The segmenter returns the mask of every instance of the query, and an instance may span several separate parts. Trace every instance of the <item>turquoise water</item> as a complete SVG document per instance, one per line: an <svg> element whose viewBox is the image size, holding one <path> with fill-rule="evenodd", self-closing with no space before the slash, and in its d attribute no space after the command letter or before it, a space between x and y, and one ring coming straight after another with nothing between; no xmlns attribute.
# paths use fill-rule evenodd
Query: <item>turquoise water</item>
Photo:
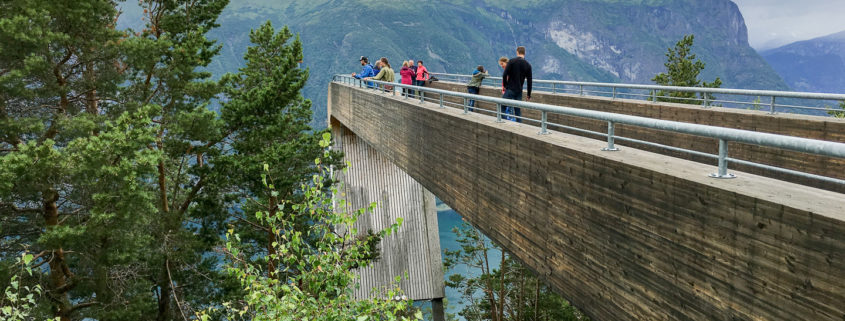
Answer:
<svg viewBox="0 0 845 321"><path fill-rule="evenodd" d="M452 231L453 228L458 227L463 223L462 217L447 205L437 198L437 209L439 236L441 246L441 250L456 250L460 248L456 236ZM456 314L466 305L457 289L447 288L446 289L446 299L448 302L447 313L454 313L460 321L464 319ZM478 276L481 272L480 270L463 265L458 265L447 271L445 277L448 278L451 274L459 273L467 277ZM501 254L497 251L490 251L488 255L490 259L491 268L498 268L501 260Z"/></svg>

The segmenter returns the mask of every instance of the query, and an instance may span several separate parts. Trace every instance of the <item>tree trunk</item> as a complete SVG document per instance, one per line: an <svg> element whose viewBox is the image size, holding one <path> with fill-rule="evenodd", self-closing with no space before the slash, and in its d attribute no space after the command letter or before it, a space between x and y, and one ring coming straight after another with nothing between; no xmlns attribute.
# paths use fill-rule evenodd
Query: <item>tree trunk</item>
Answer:
<svg viewBox="0 0 845 321"><path fill-rule="evenodd" d="M499 321L498 316L493 284L491 282L488 276L486 283L486 291L490 305L491 309L491 321ZM484 261L482 265L482 275L491 275L491 273L487 251L488 250L485 243L484 245L482 240L482 244L481 249L482 249Z"/></svg>
<svg viewBox="0 0 845 321"><path fill-rule="evenodd" d="M85 95L86 99L86 112L90 114L95 115L99 114L97 91L96 88L93 87L86 91ZM86 79L90 84L94 84L96 77L93 63L88 63L83 73Z"/></svg>
<svg viewBox="0 0 845 321"><path fill-rule="evenodd" d="M268 276L271 278L277 278L276 268L277 264L277 259L272 256L278 255L274 245L277 240L276 235L271 227L267 232L268 239L266 244L268 253ZM278 201L276 197L271 196L269 200L269 206L268 217L275 217L278 209L277 204Z"/></svg>
<svg viewBox="0 0 845 321"><path fill-rule="evenodd" d="M57 305L54 315L62 321L70 321L71 304L67 293L70 287L69 283L70 273L69 269L66 264L63 249L60 247L56 249L51 249L52 255L49 261L49 276L51 288L49 294ZM59 225L57 203L59 196L55 190L50 189L43 194L43 213L46 229L48 230Z"/></svg>
<svg viewBox="0 0 845 321"><path fill-rule="evenodd" d="M170 312L170 299L172 290L166 274L167 267L163 265L163 269L159 279L160 296L159 296L157 321L164 321L169 320Z"/></svg>
<svg viewBox="0 0 845 321"><path fill-rule="evenodd" d="M539 297L540 291L539 278L537 278L535 283L536 287L534 307L534 318L535 320L539 320L538 316L539 308Z"/></svg>
<svg viewBox="0 0 845 321"><path fill-rule="evenodd" d="M500 274L500 279L499 302L499 315L498 320L503 321L504 319L504 315L506 284L505 276L507 272L507 265L506 258L507 254L502 247L501 251Z"/></svg>
<svg viewBox="0 0 845 321"><path fill-rule="evenodd" d="M525 281L525 268L520 269L520 277L519 290L520 292L518 298L518 304L516 314L516 320L523 321L524 311L524 303Z"/></svg>

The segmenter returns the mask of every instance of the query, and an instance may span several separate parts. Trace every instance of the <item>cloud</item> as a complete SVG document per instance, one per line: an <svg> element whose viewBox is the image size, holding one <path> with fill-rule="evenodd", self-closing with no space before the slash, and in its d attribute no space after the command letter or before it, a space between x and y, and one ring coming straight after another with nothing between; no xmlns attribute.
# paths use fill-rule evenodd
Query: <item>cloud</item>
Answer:
<svg viewBox="0 0 845 321"><path fill-rule="evenodd" d="M831 0L732 0L739 6L748 27L750 45L756 49L763 50L772 48L793 42L827 35L845 30L845 1Z"/></svg>

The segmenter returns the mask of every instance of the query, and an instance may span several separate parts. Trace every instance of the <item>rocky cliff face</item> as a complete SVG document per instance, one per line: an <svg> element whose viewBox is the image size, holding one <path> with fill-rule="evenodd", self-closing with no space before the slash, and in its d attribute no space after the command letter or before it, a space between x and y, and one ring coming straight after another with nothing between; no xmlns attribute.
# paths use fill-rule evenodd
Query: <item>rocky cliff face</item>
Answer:
<svg viewBox="0 0 845 321"><path fill-rule="evenodd" d="M648 83L654 75L664 70L665 50L686 34L696 34L695 51L707 65L703 77L708 78L722 77L726 87L781 89L785 88L784 84L768 65L748 45L745 23L736 5L729 0L712 0L708 1L667 1L651 4L632 1L553 1L529 10L507 11L508 21L527 26L522 31L530 36L534 48L544 48L549 43L623 82ZM540 50L534 60L540 62L542 71L552 77L556 76L567 79L577 79L580 74L569 72L554 50Z"/></svg>
<svg viewBox="0 0 845 321"><path fill-rule="evenodd" d="M221 27L212 33L224 44L223 56L211 69L216 73L236 70L248 40L248 30L269 19L279 27L285 23L301 34L305 52L304 66L311 69L311 79L304 94L315 102L315 120L325 120L325 84L333 73L349 73L361 69L356 60L361 54L372 58L387 57L396 65L407 59L424 60L429 69L436 72L469 73L479 64L485 65L494 74L501 73L495 61L501 56L513 57L517 44L528 47L527 59L533 64L536 78L589 81L651 83L651 77L664 70L665 52L686 34L696 34L694 50L707 66L702 76L706 81L721 76L725 87L770 89L787 89L785 83L748 44L745 23L736 5L728 0L533 0L520 1L488 0L373 1L364 0L248 0L233 2L220 19Z"/></svg>
<svg viewBox="0 0 845 321"><path fill-rule="evenodd" d="M794 43L762 52L762 55L787 83L792 89L800 91L838 93L845 93L845 31L823 37Z"/></svg>

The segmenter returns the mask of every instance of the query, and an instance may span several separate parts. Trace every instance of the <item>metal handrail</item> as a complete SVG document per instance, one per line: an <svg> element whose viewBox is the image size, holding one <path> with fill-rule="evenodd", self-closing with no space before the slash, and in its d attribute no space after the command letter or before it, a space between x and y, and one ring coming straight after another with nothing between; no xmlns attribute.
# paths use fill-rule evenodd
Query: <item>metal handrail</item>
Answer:
<svg viewBox="0 0 845 321"><path fill-rule="evenodd" d="M845 100L845 94L822 93L761 90L732 89L726 88L691 87L669 86L637 84L610 83L550 80L533 80L534 83L554 84L579 86L580 85L594 87L615 88L636 89L666 91L703 93L720 94L755 96L774 96L780 98L816 99L825 100ZM431 73L431 75L471 78L471 75L440 73ZM490 76L485 79L490 79L501 80L501 77Z"/></svg>
<svg viewBox="0 0 845 321"><path fill-rule="evenodd" d="M511 106L541 111L541 133L545 133L547 125L547 113L553 113L604 121L608 122L608 146L604 150L612 151L617 150L614 145L614 129L616 124L624 124L653 129L719 139L718 173L711 174L712 177L723 178L731 178L735 176L727 173L728 151L728 142L738 142L753 145L768 147L836 158L845 158L845 143L841 143L797 137L757 132L745 130L648 118L644 117L589 110L506 99L410 85L371 80L363 81L347 75L335 75L332 80L363 88L364 87L373 88L365 83L370 83L378 90L382 90L378 86L393 86L391 90L395 96L397 88L406 88L416 91L422 103L425 99L425 93L431 93L440 95L440 106L443 107L443 95L493 103L497 104L497 121L501 123L502 113L502 106ZM845 180L804 173L806 177L819 178L845 185ZM464 109L466 113L466 103Z"/></svg>
<svg viewBox="0 0 845 321"><path fill-rule="evenodd" d="M578 86L578 93L583 96L586 92L583 87L591 87L608 88L612 90L605 92L599 91L595 92L611 95L614 99L619 95L626 95L644 97L652 102L664 97L656 95L659 91L668 92L686 92L706 94L716 94L766 97L772 99L768 102L714 101L710 97L696 98L688 98L666 97L667 98L684 99L692 101L701 101L703 106L707 106L715 102L724 102L745 105L752 105L757 107L768 106L770 113L775 114L777 107L781 107L814 110L828 110L824 108L808 106L780 105L776 103L777 99L789 98L794 99L806 99L832 101L845 100L845 94L821 93L763 90L732 89L724 88L689 87L634 84L589 82L550 80L532 80L536 84L550 84L552 88L534 87L538 89L550 89L554 93L558 93L558 86ZM472 75L441 73L430 73L436 76L454 78L456 82L471 78ZM619 89L648 90L649 94L629 94L618 92ZM489 76L484 80L497 80L501 81L501 77Z"/></svg>

